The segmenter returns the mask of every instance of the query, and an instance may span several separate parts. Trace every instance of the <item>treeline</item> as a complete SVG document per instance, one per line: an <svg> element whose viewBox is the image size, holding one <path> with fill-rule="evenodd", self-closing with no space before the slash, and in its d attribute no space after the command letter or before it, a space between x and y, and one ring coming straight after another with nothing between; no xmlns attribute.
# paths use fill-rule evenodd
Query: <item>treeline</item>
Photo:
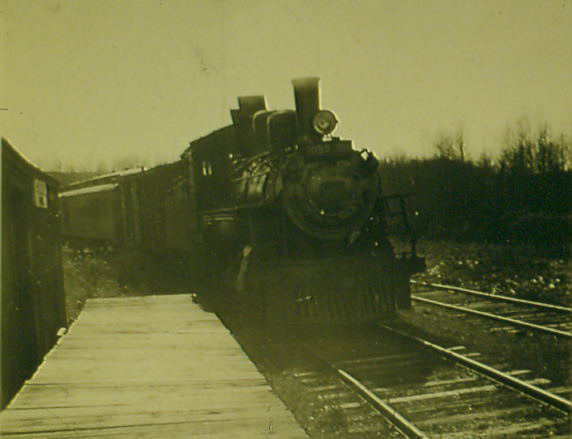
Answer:
<svg viewBox="0 0 572 439"><path fill-rule="evenodd" d="M62 186L66 186L72 183L92 178L101 174L94 172L71 172L55 171L51 171L46 173L56 179Z"/></svg>
<svg viewBox="0 0 572 439"><path fill-rule="evenodd" d="M72 163L64 163L59 158L46 163L38 163L39 166L52 172L67 173L84 173L101 174L134 168L151 167L168 162L157 155L153 155L149 152L145 153L129 153L117 156L112 159L88 160L84 162L74 164Z"/></svg>
<svg viewBox="0 0 572 439"><path fill-rule="evenodd" d="M385 160L380 164L386 193L404 193L413 196L409 202L416 227L420 234L427 236L472 240L502 242L526 242L541 246L566 249L572 240L572 176L569 140L564 136L551 137L549 128L545 126L533 133L523 129L507 132L501 153L496 160L484 155L478 160L467 159L462 133L440 135L434 143L435 154L432 158L414 159L402 157Z"/></svg>

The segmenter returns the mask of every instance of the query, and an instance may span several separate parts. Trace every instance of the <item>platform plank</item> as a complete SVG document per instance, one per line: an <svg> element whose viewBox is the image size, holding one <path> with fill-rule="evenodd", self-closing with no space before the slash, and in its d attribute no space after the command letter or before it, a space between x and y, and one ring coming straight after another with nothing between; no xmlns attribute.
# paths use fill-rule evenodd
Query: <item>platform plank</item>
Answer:
<svg viewBox="0 0 572 439"><path fill-rule="evenodd" d="M0 437L5 438L175 438L260 438L274 437L298 439L308 437L272 390L229 332L214 314L205 312L193 303L189 295L173 295L89 300L78 320L48 355L32 379L28 381L12 402L0 415Z"/></svg>

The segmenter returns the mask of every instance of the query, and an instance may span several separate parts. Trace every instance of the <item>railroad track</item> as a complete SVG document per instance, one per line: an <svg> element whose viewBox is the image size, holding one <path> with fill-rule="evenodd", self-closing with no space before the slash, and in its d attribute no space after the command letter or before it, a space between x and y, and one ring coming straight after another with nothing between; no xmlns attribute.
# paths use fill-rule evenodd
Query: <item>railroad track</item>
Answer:
<svg viewBox="0 0 572 439"><path fill-rule="evenodd" d="M504 325L493 329L500 330L513 331L517 328L551 335L558 338L568 339L572 338L572 308L538 302L528 301L500 295L494 295L469 289L446 285L410 281L420 292L412 295L412 300L419 303L447 309L458 313L476 316L500 322Z"/></svg>
<svg viewBox="0 0 572 439"><path fill-rule="evenodd" d="M569 420L572 404L569 400L547 389L551 382L547 379L530 377L527 370L501 371L474 360L472 354L460 354L460 347L448 349L388 326L382 326L373 343L371 334L340 337L334 341L316 340L304 346L325 367L334 372L347 388L359 394L406 438L493 438L572 437ZM305 377L310 391L320 393L322 398L329 401L343 411L356 410L358 406L354 403L342 402L348 395L338 386L314 386L316 377ZM393 432L386 437L396 437ZM350 419L352 414L343 415Z"/></svg>

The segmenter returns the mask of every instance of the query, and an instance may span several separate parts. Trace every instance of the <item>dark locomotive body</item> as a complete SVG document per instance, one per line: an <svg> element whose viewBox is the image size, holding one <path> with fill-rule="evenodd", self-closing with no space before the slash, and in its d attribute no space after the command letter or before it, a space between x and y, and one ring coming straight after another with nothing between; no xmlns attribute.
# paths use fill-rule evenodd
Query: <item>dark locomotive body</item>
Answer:
<svg viewBox="0 0 572 439"><path fill-rule="evenodd" d="M161 254L161 260L180 266L205 285L208 292L222 292L227 301L238 301L260 309L271 321L300 322L364 321L388 315L397 308L410 306L408 282L411 274L422 269L423 261L415 255L414 240L409 251L396 255L388 239L388 212L388 200L382 196L377 161L370 152L354 150L351 142L331 136L338 121L333 113L320 109L318 78L294 80L296 110L270 111L263 96L239 97L239 108L231 111L233 123L191 143L178 162L117 179L108 194L117 197L117 235L113 237L120 246L151 255ZM402 231L409 232L405 213L402 208L397 214ZM63 201L72 202L76 197L64 195ZM78 217L68 217L66 224L77 221Z"/></svg>

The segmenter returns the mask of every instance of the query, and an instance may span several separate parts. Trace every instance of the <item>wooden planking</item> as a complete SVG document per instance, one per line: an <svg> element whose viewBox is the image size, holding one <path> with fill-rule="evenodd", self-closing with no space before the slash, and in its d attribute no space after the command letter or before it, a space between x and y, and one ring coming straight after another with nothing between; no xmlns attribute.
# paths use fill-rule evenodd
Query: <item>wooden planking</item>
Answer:
<svg viewBox="0 0 572 439"><path fill-rule="evenodd" d="M80 317L5 411L0 416L0 433L3 438L149 438L153 437L248 438L275 436L295 439L307 437L227 330L214 315L203 311L185 295L89 300Z"/></svg>

